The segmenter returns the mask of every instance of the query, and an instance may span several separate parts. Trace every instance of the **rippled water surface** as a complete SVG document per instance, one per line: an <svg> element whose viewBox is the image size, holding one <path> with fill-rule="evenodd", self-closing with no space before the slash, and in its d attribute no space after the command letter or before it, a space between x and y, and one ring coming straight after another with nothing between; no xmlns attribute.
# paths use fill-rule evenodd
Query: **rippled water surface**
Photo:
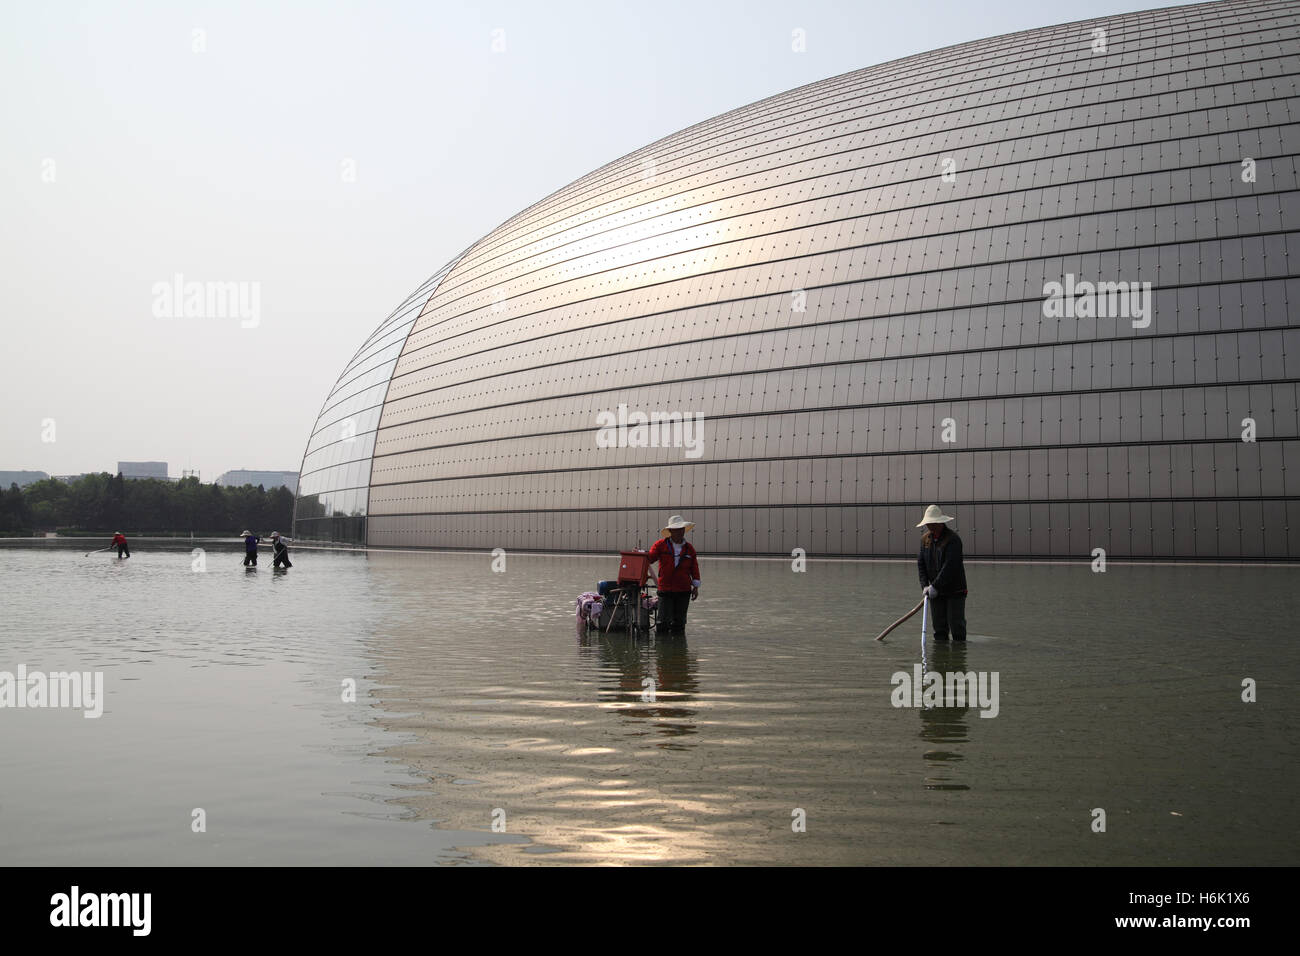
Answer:
<svg viewBox="0 0 1300 956"><path fill-rule="evenodd" d="M103 670L106 712L96 721L70 710L0 709L0 859L7 863L367 863L1194 864L1300 863L1292 811L1296 784L1297 568L1168 567L969 564L968 644L921 646L919 615L880 644L872 638L918 599L913 565L811 561L803 574L778 561L701 560L705 583L683 640L582 633L574 624L573 597L614 573L614 559L509 555L505 573L492 573L490 555L356 554L296 549L291 572L243 571L237 552L208 551L206 572L193 572L190 551L140 549L127 561L70 550L0 548L0 670ZM979 706L895 707L893 676L923 663L926 670L997 674L997 716L984 719ZM1257 703L1242 702L1244 679L1257 682ZM345 680L357 681L357 703L341 700ZM191 832L194 809L205 811L207 832Z"/></svg>

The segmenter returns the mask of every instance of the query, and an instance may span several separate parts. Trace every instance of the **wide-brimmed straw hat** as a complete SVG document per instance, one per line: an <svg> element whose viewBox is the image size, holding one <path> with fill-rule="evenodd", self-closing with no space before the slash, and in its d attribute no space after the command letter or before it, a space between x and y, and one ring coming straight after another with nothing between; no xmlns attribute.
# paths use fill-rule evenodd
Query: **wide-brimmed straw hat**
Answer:
<svg viewBox="0 0 1300 956"><path fill-rule="evenodd" d="M279 532L275 531L274 533L273 531L271 537L276 538L274 537L279 537L281 536Z"/></svg>
<svg viewBox="0 0 1300 956"><path fill-rule="evenodd" d="M666 534L672 530L681 529L688 531L692 530L695 526L694 522L689 522L680 515L671 516L667 525L661 529L661 533Z"/></svg>
<svg viewBox="0 0 1300 956"><path fill-rule="evenodd" d="M955 520L953 517L945 515L938 505L932 505L928 507L922 520L916 527L922 527L929 524L936 523L947 523Z"/></svg>
<svg viewBox="0 0 1300 956"><path fill-rule="evenodd" d="M251 532L247 530L245 530L241 532L241 536L250 536Z"/></svg>

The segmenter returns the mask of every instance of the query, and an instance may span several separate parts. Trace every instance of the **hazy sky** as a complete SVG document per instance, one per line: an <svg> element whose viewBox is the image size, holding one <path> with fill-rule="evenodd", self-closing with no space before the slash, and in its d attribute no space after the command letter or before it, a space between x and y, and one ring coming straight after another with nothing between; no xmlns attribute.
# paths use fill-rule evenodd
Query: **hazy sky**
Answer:
<svg viewBox="0 0 1300 956"><path fill-rule="evenodd" d="M343 366L377 324L432 272L511 215L608 161L714 115L806 83L927 50L1009 32L1157 6L1155 2L1022 0L990 6L953 0L895 2L415 3L5 2L0 39L0 239L5 357L0 470L33 469L58 474L115 469L118 460L167 460L172 475L198 468L206 482L231 468L297 469L315 415ZM170 286L179 274L185 282L240 283L248 311L223 317L171 315L158 283ZM795 28L806 31L806 53L790 49Z"/></svg>

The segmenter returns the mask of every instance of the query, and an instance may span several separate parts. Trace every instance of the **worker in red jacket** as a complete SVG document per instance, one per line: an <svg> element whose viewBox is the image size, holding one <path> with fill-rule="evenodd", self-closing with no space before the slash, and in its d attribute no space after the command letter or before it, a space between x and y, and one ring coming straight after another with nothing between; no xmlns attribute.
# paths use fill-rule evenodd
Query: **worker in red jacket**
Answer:
<svg viewBox="0 0 1300 956"><path fill-rule="evenodd" d="M657 628L661 633L683 633L690 601L697 598L701 582L696 550L685 538L685 533L696 526L679 515L673 515L661 532L662 536L649 550L649 563L659 562Z"/></svg>
<svg viewBox="0 0 1300 956"><path fill-rule="evenodd" d="M130 557L130 552L126 537L118 530L114 535L110 545L110 549L115 547L117 549L119 558Z"/></svg>

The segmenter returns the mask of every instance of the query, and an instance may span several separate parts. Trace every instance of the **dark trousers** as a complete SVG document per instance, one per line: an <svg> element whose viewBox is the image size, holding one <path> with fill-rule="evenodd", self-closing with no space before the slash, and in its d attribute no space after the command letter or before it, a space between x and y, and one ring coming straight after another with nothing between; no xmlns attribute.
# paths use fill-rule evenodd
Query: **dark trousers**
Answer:
<svg viewBox="0 0 1300 956"><path fill-rule="evenodd" d="M273 568L277 568L281 566L282 561L285 568L292 567L288 557L288 552L286 548L275 552L275 556L273 562Z"/></svg>
<svg viewBox="0 0 1300 956"><path fill-rule="evenodd" d="M690 591L676 592L667 592L660 590L658 594L657 619L657 630L667 632L684 632L691 596Z"/></svg>
<svg viewBox="0 0 1300 956"><path fill-rule="evenodd" d="M117 545L118 555L119 558L124 557L130 557L129 545L124 544Z"/></svg>
<svg viewBox="0 0 1300 956"><path fill-rule="evenodd" d="M258 552L255 550L247 550L244 565L247 566L256 566L257 562Z"/></svg>
<svg viewBox="0 0 1300 956"><path fill-rule="evenodd" d="M960 594L932 599L929 603L934 641L948 641L950 628L953 641L965 641L967 636L965 610L966 595Z"/></svg>

